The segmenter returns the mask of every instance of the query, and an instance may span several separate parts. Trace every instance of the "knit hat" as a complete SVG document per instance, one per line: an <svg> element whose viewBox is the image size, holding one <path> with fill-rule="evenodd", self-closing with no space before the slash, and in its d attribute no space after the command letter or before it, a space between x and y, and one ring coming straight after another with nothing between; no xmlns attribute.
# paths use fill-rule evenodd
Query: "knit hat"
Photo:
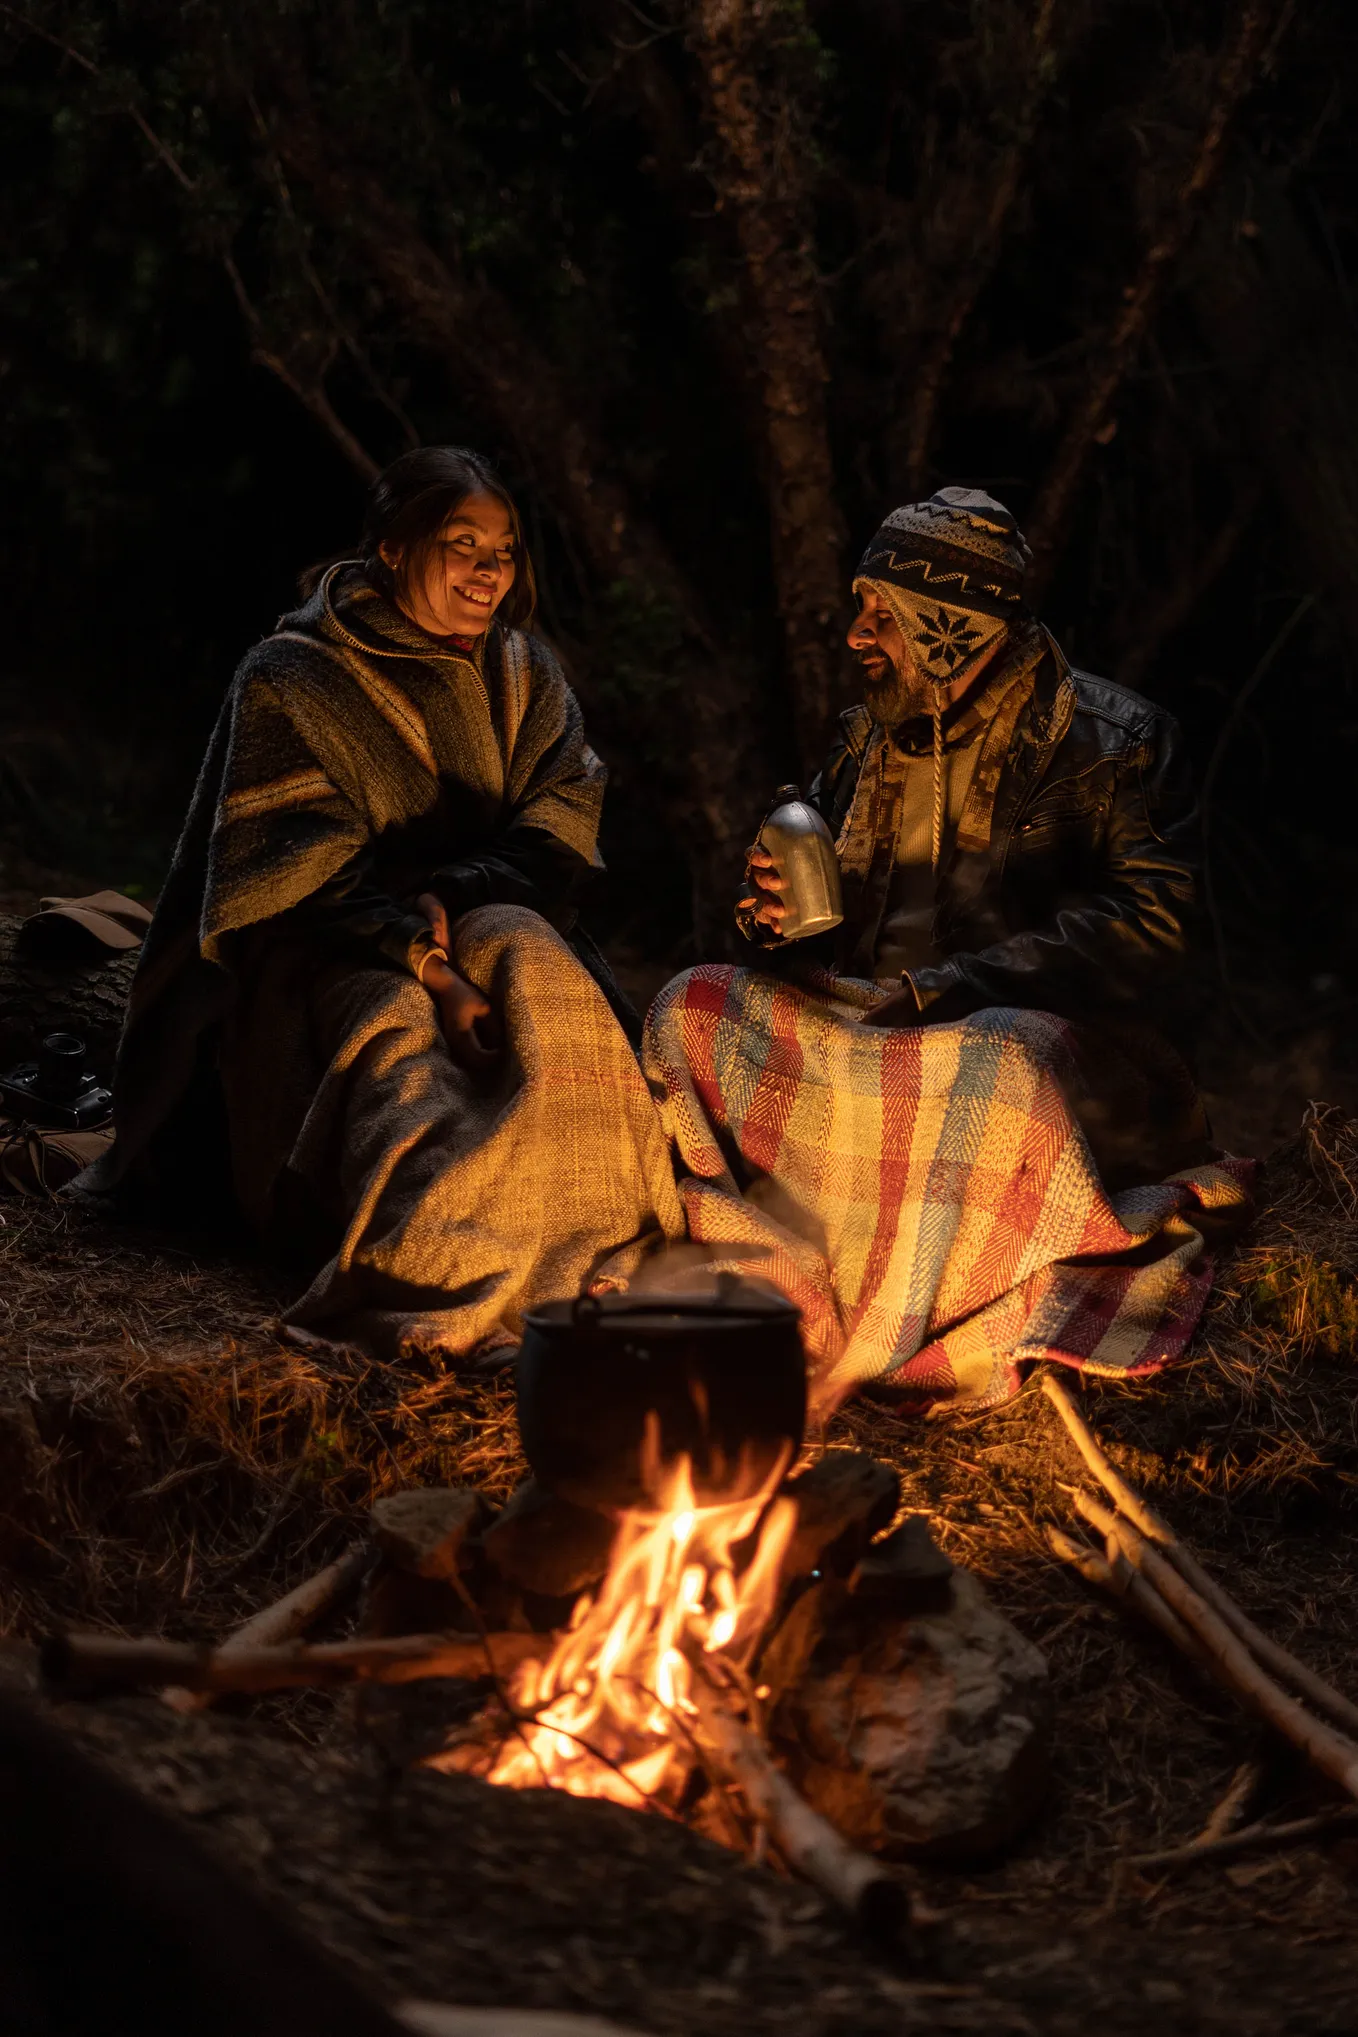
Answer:
<svg viewBox="0 0 1358 2037"><path fill-rule="evenodd" d="M941 686L963 677L1013 624L1028 614L1023 598L1024 580L1032 556L1011 512L984 492L947 486L925 501L899 507L888 516L867 546L854 580L855 592L867 586L883 600L894 615L920 670Z"/></svg>

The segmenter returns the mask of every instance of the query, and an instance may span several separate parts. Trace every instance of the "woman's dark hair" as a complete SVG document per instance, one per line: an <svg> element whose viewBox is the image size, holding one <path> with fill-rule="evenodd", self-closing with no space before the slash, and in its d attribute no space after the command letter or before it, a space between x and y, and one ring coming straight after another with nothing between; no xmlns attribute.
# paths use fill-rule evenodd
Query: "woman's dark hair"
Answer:
<svg viewBox="0 0 1358 2037"><path fill-rule="evenodd" d="M370 491L358 552L368 579L388 600L400 597L421 574L447 521L470 495L490 494L504 506L511 526L516 570L514 580L497 611L497 617L514 627L530 629L536 606L535 576L524 542L518 508L502 480L482 457L467 449L449 446L418 448L399 457L380 475ZM390 568L380 554L384 545L397 556L397 564Z"/></svg>

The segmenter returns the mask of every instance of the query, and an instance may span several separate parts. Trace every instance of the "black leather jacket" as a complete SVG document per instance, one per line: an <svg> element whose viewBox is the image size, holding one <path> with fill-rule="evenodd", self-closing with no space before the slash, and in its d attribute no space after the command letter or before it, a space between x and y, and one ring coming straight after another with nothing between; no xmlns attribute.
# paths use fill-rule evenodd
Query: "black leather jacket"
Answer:
<svg viewBox="0 0 1358 2037"><path fill-rule="evenodd" d="M1177 724L1161 709L1123 686L1071 668L1048 637L1028 698L998 766L988 846L976 853L962 839L941 873L934 942L945 959L906 978L928 1022L948 1022L995 1004L1045 1009L1076 1019L1121 1014L1173 1027L1175 987L1187 952L1194 903L1198 821L1194 791ZM870 976L900 815L891 798L891 741L861 705L841 716L841 733L809 795L836 837L845 883L846 923L834 934L796 946L845 975ZM927 748L928 725L896 732L901 740ZM745 921L747 936L765 939Z"/></svg>

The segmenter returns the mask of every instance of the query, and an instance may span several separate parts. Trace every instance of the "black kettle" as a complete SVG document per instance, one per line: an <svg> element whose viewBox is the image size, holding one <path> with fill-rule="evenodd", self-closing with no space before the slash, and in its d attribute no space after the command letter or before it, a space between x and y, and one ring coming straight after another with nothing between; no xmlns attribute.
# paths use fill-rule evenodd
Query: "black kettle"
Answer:
<svg viewBox="0 0 1358 2037"><path fill-rule="evenodd" d="M792 1463L803 1439L806 1410L806 1371L796 1306L769 1288L723 1275L712 1294L625 1294L552 1302L527 1312L517 1368L518 1418L525 1456L540 1483L579 1505L610 1510L645 1505L649 1499L644 1451L648 1415L654 1414L662 1462L687 1454L699 1505L749 1498L765 1484L780 1459Z"/></svg>

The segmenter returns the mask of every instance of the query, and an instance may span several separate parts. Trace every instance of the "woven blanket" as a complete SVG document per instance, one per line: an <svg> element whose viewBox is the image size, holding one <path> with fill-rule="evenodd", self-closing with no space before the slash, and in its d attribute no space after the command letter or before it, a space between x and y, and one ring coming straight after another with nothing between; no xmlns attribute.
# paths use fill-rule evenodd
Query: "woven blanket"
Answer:
<svg viewBox="0 0 1358 2037"><path fill-rule="evenodd" d="M662 1125L634 1054L597 984L545 920L522 908L494 905L467 914L456 931L456 962L494 1004L506 1040L499 1067L490 1077L468 1075L453 1062L440 1035L433 999L411 978L388 969L331 969L305 989L307 1029L319 1063L285 1172L343 1232L338 1249L285 1318L292 1327L384 1357L415 1348L457 1357L519 1333L523 1312L536 1303L580 1292L601 1262L628 1267L659 1244L683 1238L683 1222ZM254 1035L229 1041L223 1074L237 1116L266 1110L284 1123L296 1119L295 1071L284 1061L275 1087L264 1088L262 1040ZM267 1212L252 1212L267 1232Z"/></svg>
<svg viewBox="0 0 1358 2037"><path fill-rule="evenodd" d="M1044 1012L990 1008L957 1025L901 1030L863 1027L860 1015L883 995L875 985L838 980L823 995L743 968L704 965L679 976L660 994L647 1020L646 1067L674 1145L689 1233L719 1265L766 1275L799 1304L822 1407L868 1381L888 1381L931 1402L990 1405L1016 1391L1023 1362L1048 1358L1116 1377L1151 1373L1181 1354L1203 1308L1213 1273L1206 1237L1248 1214L1251 1163L1226 1158L1151 1186L1106 1193L1076 1117L1081 1075L1073 1028Z"/></svg>

